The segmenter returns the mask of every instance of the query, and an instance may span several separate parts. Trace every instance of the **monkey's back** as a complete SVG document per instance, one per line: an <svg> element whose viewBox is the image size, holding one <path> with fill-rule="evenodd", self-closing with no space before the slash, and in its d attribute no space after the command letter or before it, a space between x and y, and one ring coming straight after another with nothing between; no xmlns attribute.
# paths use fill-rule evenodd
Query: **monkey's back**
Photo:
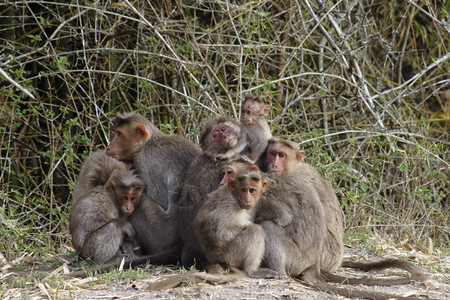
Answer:
<svg viewBox="0 0 450 300"><path fill-rule="evenodd" d="M200 148L196 145L185 138L177 135L162 135L160 136L154 136L135 157L134 164L139 171L141 176L147 184L147 194L161 205L164 209L168 208L170 202L174 202L179 195L180 189L183 184L190 165L194 158L201 154Z"/></svg>
<svg viewBox="0 0 450 300"><path fill-rule="evenodd" d="M297 175L299 179L306 182L315 188L319 194L321 202L324 208L326 225L327 230L324 245L324 249L321 260L321 269L328 272L335 272L340 266L342 261L343 253L344 218L344 215L331 183L322 176L315 167L305 163L300 163L297 169Z"/></svg>
<svg viewBox="0 0 450 300"><path fill-rule="evenodd" d="M82 249L87 238L94 232L112 220L119 218L119 212L110 194L102 185L101 187L96 187L88 194L80 198L75 205L73 205L69 221L69 228L72 238L72 242L73 246L78 252Z"/></svg>

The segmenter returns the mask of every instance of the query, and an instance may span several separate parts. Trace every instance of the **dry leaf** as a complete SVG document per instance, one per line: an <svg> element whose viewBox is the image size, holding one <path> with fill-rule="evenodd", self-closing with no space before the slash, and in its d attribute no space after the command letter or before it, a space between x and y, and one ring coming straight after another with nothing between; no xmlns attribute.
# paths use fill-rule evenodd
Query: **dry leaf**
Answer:
<svg viewBox="0 0 450 300"><path fill-rule="evenodd" d="M45 286L43 285L45 284L39 283L38 286L42 293L43 293L50 299L52 299Z"/></svg>

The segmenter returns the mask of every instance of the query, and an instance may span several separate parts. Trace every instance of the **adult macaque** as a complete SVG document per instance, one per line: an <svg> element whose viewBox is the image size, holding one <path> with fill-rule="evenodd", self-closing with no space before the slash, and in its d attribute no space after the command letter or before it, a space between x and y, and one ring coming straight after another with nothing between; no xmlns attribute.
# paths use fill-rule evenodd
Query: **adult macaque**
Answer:
<svg viewBox="0 0 450 300"><path fill-rule="evenodd" d="M197 214L198 210L206 198L207 195L218 188L223 176L222 167L227 164L227 160L219 161L215 160L215 155L223 153L236 146L240 131L238 124L229 118L222 116L217 116L209 121L203 128L200 135L200 145L203 150L203 154L193 160L188 170L185 182L182 188L178 204L179 213L178 226L183 244L181 262L185 267L189 267L195 264L199 268L204 267L207 262L198 244L193 228L194 219Z"/></svg>
<svg viewBox="0 0 450 300"><path fill-rule="evenodd" d="M272 136L270 128L265 118L270 112L270 107L264 103L264 102L261 98L251 95L247 95L241 109L241 135L238 144L233 148L229 150L225 153L216 155L217 159L227 159L239 154L247 156L253 161L257 161L258 159L265 150L267 146L268 141Z"/></svg>
<svg viewBox="0 0 450 300"><path fill-rule="evenodd" d="M133 166L138 170L140 175L147 185L146 193L166 210L171 202L172 203L177 199L189 166L193 158L201 154L200 149L194 144L181 136L164 134L143 116L136 112L128 112L130 113L118 114L111 128L115 134L113 139L108 146L106 152L110 156L122 161L133 162Z"/></svg>
<svg viewBox="0 0 450 300"><path fill-rule="evenodd" d="M323 271L334 272L341 265L343 253L343 245L344 223L343 214L333 188L329 182L323 178L317 170L312 166L302 162L304 156L304 152L298 148L297 144L286 140L272 138L269 142L266 153L263 157L264 163L262 169L271 173L270 177L277 181L283 181L288 182L292 187L298 184L305 185L312 185L314 192L318 194L318 198L325 212L326 235L324 243L324 250L321 256L321 267Z"/></svg>
<svg viewBox="0 0 450 300"><path fill-rule="evenodd" d="M115 169L105 185L101 187L96 187L88 194L80 198L73 207L69 223L69 227L72 238L72 242L73 246L80 256L86 259L90 259L99 264L108 262L119 256L132 254L135 231L132 226L127 220L128 216L133 212L145 187L145 183L130 170L121 170Z"/></svg>
<svg viewBox="0 0 450 300"><path fill-rule="evenodd" d="M107 155L105 151L97 151L88 156L84 161L81 167L80 173L73 190L73 198L72 205L76 205L77 201L82 197L88 194L96 187L105 185L113 170L117 169L120 170L126 170L127 168L124 163Z"/></svg>
<svg viewBox="0 0 450 300"><path fill-rule="evenodd" d="M329 281L344 283L357 283L369 285L382 285L403 284L418 280L423 280L427 277L417 268L405 262L399 262L389 266L398 267L410 272L413 276L397 279L385 279L348 278L331 274L341 265L343 246L342 242L343 228L342 213L331 185L311 166L300 162L303 155L296 145L282 140L273 140L269 145L264 160L266 169L269 173L271 178L270 185L266 192L266 197L271 201L282 201L289 206L294 216L294 222L285 226L278 224L274 221L267 218L260 223L266 233L264 263L270 268L282 275L299 276L317 286L321 290L342 295L348 297L357 297L381 299L393 296L379 293L369 293L347 288L343 289L326 283L322 275ZM372 265L373 269L387 267L383 262ZM359 268L364 264L358 264Z"/></svg>
<svg viewBox="0 0 450 300"><path fill-rule="evenodd" d="M256 206L262 194L267 189L267 180L263 179L257 167L248 172L239 174L234 178L228 178L227 185L209 194L198 212L194 222L195 232L202 250L211 265L218 264L227 268L237 268L243 270L249 277L272 277L276 274L271 270L259 268L264 254L264 232L261 226L253 223L253 219L256 211Z"/></svg>

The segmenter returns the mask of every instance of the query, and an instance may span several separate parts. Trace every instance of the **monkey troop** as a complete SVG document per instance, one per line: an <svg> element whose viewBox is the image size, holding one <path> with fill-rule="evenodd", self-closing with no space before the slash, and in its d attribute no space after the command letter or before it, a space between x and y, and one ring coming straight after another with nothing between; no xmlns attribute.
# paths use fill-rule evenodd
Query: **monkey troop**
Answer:
<svg viewBox="0 0 450 300"><path fill-rule="evenodd" d="M289 276L300 277L324 291L350 297L385 299L394 296L328 285L327 281L384 285L403 284L416 280L424 280L428 277L417 267L405 261L389 260L371 264L353 263L350 267L372 269L395 267L408 271L412 276L396 279L348 278L332 274L342 265L343 250L344 216L331 184L312 166L302 161L304 154L295 143L273 137L265 117L271 110L261 98L248 94L241 108L241 124L225 116L216 116L205 124L199 135L200 148L181 136L164 134L138 112L118 114L112 126L114 137L105 150L92 154L83 163L73 194L73 208L69 224L73 246L80 256L98 263L105 263L122 256L155 255L151 263L180 263L186 267L210 270L217 267L243 270L247 276L270 278L277 276Z"/></svg>

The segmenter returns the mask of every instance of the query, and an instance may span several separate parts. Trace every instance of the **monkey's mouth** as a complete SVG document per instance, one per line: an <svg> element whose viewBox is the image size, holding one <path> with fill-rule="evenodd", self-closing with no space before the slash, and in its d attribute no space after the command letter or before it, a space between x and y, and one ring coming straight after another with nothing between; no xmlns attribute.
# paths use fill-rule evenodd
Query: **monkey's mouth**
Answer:
<svg viewBox="0 0 450 300"><path fill-rule="evenodd" d="M230 150L230 148L234 148L236 146L237 142L237 138L233 138L229 139L226 143L226 145Z"/></svg>
<svg viewBox="0 0 450 300"><path fill-rule="evenodd" d="M241 203L240 208L246 210L250 210L253 206L252 205L248 205L242 204Z"/></svg>

